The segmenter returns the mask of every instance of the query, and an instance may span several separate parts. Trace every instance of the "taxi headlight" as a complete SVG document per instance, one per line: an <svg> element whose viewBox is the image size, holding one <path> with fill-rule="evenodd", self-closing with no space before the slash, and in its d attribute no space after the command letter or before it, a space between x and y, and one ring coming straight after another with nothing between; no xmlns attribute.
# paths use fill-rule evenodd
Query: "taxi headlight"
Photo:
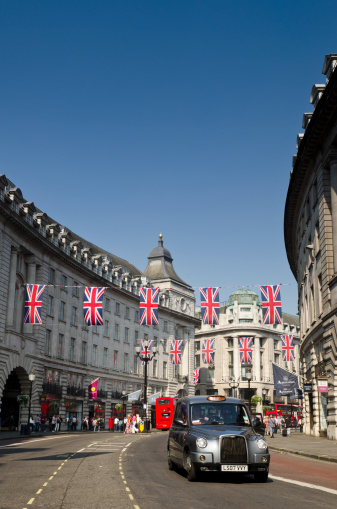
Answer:
<svg viewBox="0 0 337 509"><path fill-rule="evenodd" d="M259 448L263 450L266 450L268 446L267 442L263 439L262 438L258 440L257 441L256 443L258 447Z"/></svg>
<svg viewBox="0 0 337 509"><path fill-rule="evenodd" d="M205 448L207 445L207 439L202 437L198 437L196 441L196 445L200 448Z"/></svg>

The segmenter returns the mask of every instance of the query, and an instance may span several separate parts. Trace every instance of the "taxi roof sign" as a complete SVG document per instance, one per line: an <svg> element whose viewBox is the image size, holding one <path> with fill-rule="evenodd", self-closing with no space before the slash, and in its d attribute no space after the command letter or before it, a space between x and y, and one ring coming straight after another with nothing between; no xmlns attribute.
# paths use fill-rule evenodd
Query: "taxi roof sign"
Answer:
<svg viewBox="0 0 337 509"><path fill-rule="evenodd" d="M224 396L209 396L207 399L211 401L225 401L226 399L226 397Z"/></svg>

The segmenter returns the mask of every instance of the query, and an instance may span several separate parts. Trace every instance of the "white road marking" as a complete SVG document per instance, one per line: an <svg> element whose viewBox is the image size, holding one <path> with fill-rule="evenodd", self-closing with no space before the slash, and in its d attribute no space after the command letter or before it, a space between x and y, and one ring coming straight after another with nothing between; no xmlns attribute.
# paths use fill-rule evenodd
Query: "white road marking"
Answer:
<svg viewBox="0 0 337 509"><path fill-rule="evenodd" d="M35 443L40 441L57 439L62 438L70 438L72 437L67 435L61 436L55 436L47 438L43 438L39 439L37 438L33 440L26 441L22 441L18 443L10 444L2 446L0 446L0 448L11 447L29 443Z"/></svg>
<svg viewBox="0 0 337 509"><path fill-rule="evenodd" d="M77 451L77 453L81 452L86 449L84 448L80 449L82 450Z"/></svg>
<svg viewBox="0 0 337 509"><path fill-rule="evenodd" d="M318 490L330 493L336 495L337 495L337 490L332 489L324 487L325 486L320 486L308 483L299 481L276 476L269 474L269 478L276 480L293 484L304 487Z"/></svg>

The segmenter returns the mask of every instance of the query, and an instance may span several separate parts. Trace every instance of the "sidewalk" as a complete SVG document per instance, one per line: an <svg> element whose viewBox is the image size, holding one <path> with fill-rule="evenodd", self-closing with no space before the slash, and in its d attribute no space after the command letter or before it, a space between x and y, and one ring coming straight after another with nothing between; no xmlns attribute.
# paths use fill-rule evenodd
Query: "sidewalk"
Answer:
<svg viewBox="0 0 337 509"><path fill-rule="evenodd" d="M272 438L268 436L265 436L270 450L280 451L299 455L320 460L329 461L337 463L337 442L324 438L312 436L292 430L290 436L284 438L279 432Z"/></svg>

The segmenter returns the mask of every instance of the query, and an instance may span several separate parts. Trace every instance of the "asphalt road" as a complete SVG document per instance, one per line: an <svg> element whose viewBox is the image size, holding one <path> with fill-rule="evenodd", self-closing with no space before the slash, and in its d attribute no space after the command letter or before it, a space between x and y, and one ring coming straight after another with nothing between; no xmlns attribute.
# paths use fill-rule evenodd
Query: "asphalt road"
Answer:
<svg viewBox="0 0 337 509"><path fill-rule="evenodd" d="M167 467L166 444L167 432L148 435L130 435L101 433L77 435L64 435L29 439L17 444L0 442L0 509L49 508L78 508L103 509L107 508L134 509L184 509L228 507L232 509L285 507L289 509L303 507L310 509L333 507L337 506L337 465L280 453L272 452L271 479L265 484L257 484L251 476L221 475L217 477L205 475L199 483L189 483L183 471L169 471Z"/></svg>

